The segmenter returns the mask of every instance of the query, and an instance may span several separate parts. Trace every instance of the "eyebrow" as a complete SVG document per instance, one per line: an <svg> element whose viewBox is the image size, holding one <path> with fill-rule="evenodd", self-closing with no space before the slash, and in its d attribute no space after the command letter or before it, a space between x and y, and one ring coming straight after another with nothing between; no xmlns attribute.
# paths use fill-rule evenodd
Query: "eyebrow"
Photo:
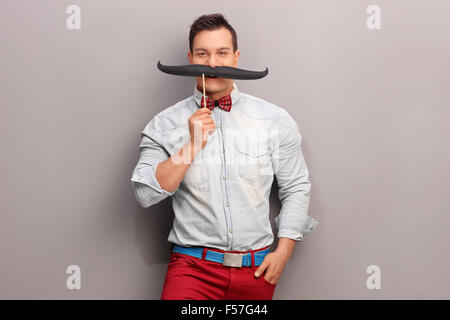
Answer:
<svg viewBox="0 0 450 320"><path fill-rule="evenodd" d="M222 47L218 49L217 50L217 51L224 50L232 50L228 47ZM193 51L208 51L207 49L203 48L197 48Z"/></svg>

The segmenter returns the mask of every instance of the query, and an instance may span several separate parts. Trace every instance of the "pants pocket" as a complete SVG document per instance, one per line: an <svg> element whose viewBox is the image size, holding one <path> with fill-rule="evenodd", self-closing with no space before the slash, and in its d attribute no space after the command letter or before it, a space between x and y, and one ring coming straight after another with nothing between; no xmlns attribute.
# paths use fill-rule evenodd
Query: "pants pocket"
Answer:
<svg viewBox="0 0 450 320"><path fill-rule="evenodd" d="M259 276L261 277L264 282L268 285L272 287L276 287L277 284L273 284L269 282L269 281L264 278L264 275Z"/></svg>

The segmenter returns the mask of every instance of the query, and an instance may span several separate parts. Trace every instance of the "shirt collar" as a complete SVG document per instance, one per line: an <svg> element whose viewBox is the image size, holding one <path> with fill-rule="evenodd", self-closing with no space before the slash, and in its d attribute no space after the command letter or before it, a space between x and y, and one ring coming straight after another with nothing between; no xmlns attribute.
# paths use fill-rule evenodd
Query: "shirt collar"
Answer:
<svg viewBox="0 0 450 320"><path fill-rule="evenodd" d="M232 102L232 106L236 103L240 96L240 93L236 85L233 80L233 89L230 94ZM197 84L195 84L194 89L194 98L200 108L201 105L201 101L203 94L204 93L197 89Z"/></svg>

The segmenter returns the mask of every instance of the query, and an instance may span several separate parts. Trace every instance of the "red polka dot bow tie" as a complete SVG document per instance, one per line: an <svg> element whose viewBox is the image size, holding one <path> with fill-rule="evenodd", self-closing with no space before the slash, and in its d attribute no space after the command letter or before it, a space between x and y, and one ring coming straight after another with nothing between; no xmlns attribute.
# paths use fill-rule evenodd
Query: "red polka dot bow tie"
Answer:
<svg viewBox="0 0 450 320"><path fill-rule="evenodd" d="M206 97L206 107L207 107L211 110L215 107L217 106L225 111L229 112L231 109L232 104L232 100L230 94L228 95L223 97L217 100L213 101L208 97ZM201 106L204 107L204 96L202 96L201 102Z"/></svg>

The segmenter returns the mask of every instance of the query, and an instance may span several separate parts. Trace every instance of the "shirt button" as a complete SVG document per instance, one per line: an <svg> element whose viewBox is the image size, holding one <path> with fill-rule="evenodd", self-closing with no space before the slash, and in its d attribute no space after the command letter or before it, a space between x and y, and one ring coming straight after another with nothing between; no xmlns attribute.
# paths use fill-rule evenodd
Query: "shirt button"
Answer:
<svg viewBox="0 0 450 320"><path fill-rule="evenodd" d="M223 176L223 179L226 180L226 178L227 177Z"/></svg>
<svg viewBox="0 0 450 320"><path fill-rule="evenodd" d="M221 152L224 153L224 149L222 149Z"/></svg>
<svg viewBox="0 0 450 320"><path fill-rule="evenodd" d="M229 233L232 233L232 230L230 228Z"/></svg>
<svg viewBox="0 0 450 320"><path fill-rule="evenodd" d="M226 202L226 206L229 207L229 202Z"/></svg>

